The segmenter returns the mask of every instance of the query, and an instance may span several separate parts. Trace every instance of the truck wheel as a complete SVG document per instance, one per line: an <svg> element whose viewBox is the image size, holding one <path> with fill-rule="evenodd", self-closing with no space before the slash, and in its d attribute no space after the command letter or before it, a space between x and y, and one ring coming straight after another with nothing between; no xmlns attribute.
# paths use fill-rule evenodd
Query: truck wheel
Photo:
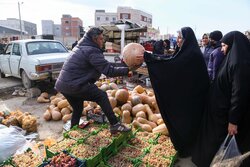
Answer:
<svg viewBox="0 0 250 167"><path fill-rule="evenodd" d="M6 76L0 69L1 78L5 78Z"/></svg>
<svg viewBox="0 0 250 167"><path fill-rule="evenodd" d="M30 88L34 85L34 81L30 80L27 75L25 71L22 71L21 75L22 81L23 84L25 88Z"/></svg>

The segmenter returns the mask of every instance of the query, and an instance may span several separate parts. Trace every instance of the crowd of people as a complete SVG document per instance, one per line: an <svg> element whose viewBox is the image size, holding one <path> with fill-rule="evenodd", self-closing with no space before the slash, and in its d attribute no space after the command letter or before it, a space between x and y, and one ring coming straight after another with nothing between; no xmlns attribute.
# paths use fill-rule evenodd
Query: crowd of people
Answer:
<svg viewBox="0 0 250 167"><path fill-rule="evenodd" d="M202 47L199 46L192 29L188 27L184 27L178 32L177 45L174 54L165 56L145 52L144 56L148 69L151 81L162 116L168 128L170 136L175 148L178 152L179 160L190 158L191 163L185 166L209 167L212 160L227 135L235 135L236 140L241 154L250 151L250 87L250 43L246 36L238 31L233 31L228 33L223 36L221 32L216 30L208 34L204 34L202 38ZM240 165L246 167L250 167L250 159L249 157Z"/></svg>
<svg viewBox="0 0 250 167"><path fill-rule="evenodd" d="M189 159L190 163L185 166L208 167L224 139L228 135L235 135L241 154L250 151L250 69L250 43L246 36L240 32L236 31L229 32L223 36L221 32L217 30L202 36L202 46L199 46L193 30L189 27L184 27L178 32L177 45L172 52L164 52L170 50L170 45L168 40L162 40L154 42L152 53L145 51L144 56L138 55L137 59L147 64L149 75L159 108L164 121L168 128L171 140L175 148L178 152L179 160L175 165L176 166L184 159ZM101 74L112 76L128 75L130 71L135 69L132 67L128 67L124 64L116 65L105 60L101 48L103 44L103 31L97 27L93 27L86 34L74 47L71 54L68 59L64 64L56 83L55 88L65 96L73 108L73 114L71 122L71 126L79 124L81 113L83 109L82 102L88 100L96 102L101 106L111 125L109 130L113 133L130 131L131 129L120 123L115 116L110 105L106 92L101 90L94 84L99 78ZM240 166L245 167L250 167L250 158L247 158Z"/></svg>

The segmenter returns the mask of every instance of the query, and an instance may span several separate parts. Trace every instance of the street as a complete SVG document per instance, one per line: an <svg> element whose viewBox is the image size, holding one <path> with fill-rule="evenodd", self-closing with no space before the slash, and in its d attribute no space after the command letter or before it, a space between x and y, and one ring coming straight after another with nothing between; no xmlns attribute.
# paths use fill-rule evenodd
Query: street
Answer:
<svg viewBox="0 0 250 167"><path fill-rule="evenodd" d="M37 140L43 140L49 137L51 137L57 139L62 136L63 127L63 122L61 121L50 121L48 122L43 119L43 114L46 110L47 107L49 103L40 103L36 102L36 98L23 97L19 96L12 96L12 92L13 93L15 89L13 88L22 86L21 79L17 79L12 77L8 77L6 78L0 78L0 110L2 109L6 109L6 108L12 111L19 109L23 112L28 112L37 117L38 127L38 136Z"/></svg>

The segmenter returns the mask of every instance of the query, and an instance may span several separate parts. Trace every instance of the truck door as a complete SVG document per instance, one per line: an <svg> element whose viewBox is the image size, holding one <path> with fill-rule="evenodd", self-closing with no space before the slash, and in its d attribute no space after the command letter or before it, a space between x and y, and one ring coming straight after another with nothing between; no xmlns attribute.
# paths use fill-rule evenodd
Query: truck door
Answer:
<svg viewBox="0 0 250 167"><path fill-rule="evenodd" d="M13 76L20 76L19 73L19 69L21 57L21 48L20 44L16 43L13 44L12 53L10 57L10 69Z"/></svg>
<svg viewBox="0 0 250 167"><path fill-rule="evenodd" d="M3 72L5 74L11 74L10 65L10 59L12 47L12 44L8 44L6 47L6 48L5 52L1 55L0 62L1 60L0 64L1 72Z"/></svg>

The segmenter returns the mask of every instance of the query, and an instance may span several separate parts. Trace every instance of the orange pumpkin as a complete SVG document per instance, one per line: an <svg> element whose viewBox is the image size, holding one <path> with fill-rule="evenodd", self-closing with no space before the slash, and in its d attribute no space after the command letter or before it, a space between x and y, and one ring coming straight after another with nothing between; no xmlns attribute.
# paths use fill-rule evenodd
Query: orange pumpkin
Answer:
<svg viewBox="0 0 250 167"><path fill-rule="evenodd" d="M129 68L130 67L141 65L144 62L141 60L139 60L135 57L139 56L143 56L145 50L143 46L137 43L131 43L127 44L124 48L122 54L123 56L123 60Z"/></svg>
<svg viewBox="0 0 250 167"><path fill-rule="evenodd" d="M116 99L119 104L121 105L126 103L129 97L129 92L127 90L123 89L120 89L116 91L115 96Z"/></svg>

